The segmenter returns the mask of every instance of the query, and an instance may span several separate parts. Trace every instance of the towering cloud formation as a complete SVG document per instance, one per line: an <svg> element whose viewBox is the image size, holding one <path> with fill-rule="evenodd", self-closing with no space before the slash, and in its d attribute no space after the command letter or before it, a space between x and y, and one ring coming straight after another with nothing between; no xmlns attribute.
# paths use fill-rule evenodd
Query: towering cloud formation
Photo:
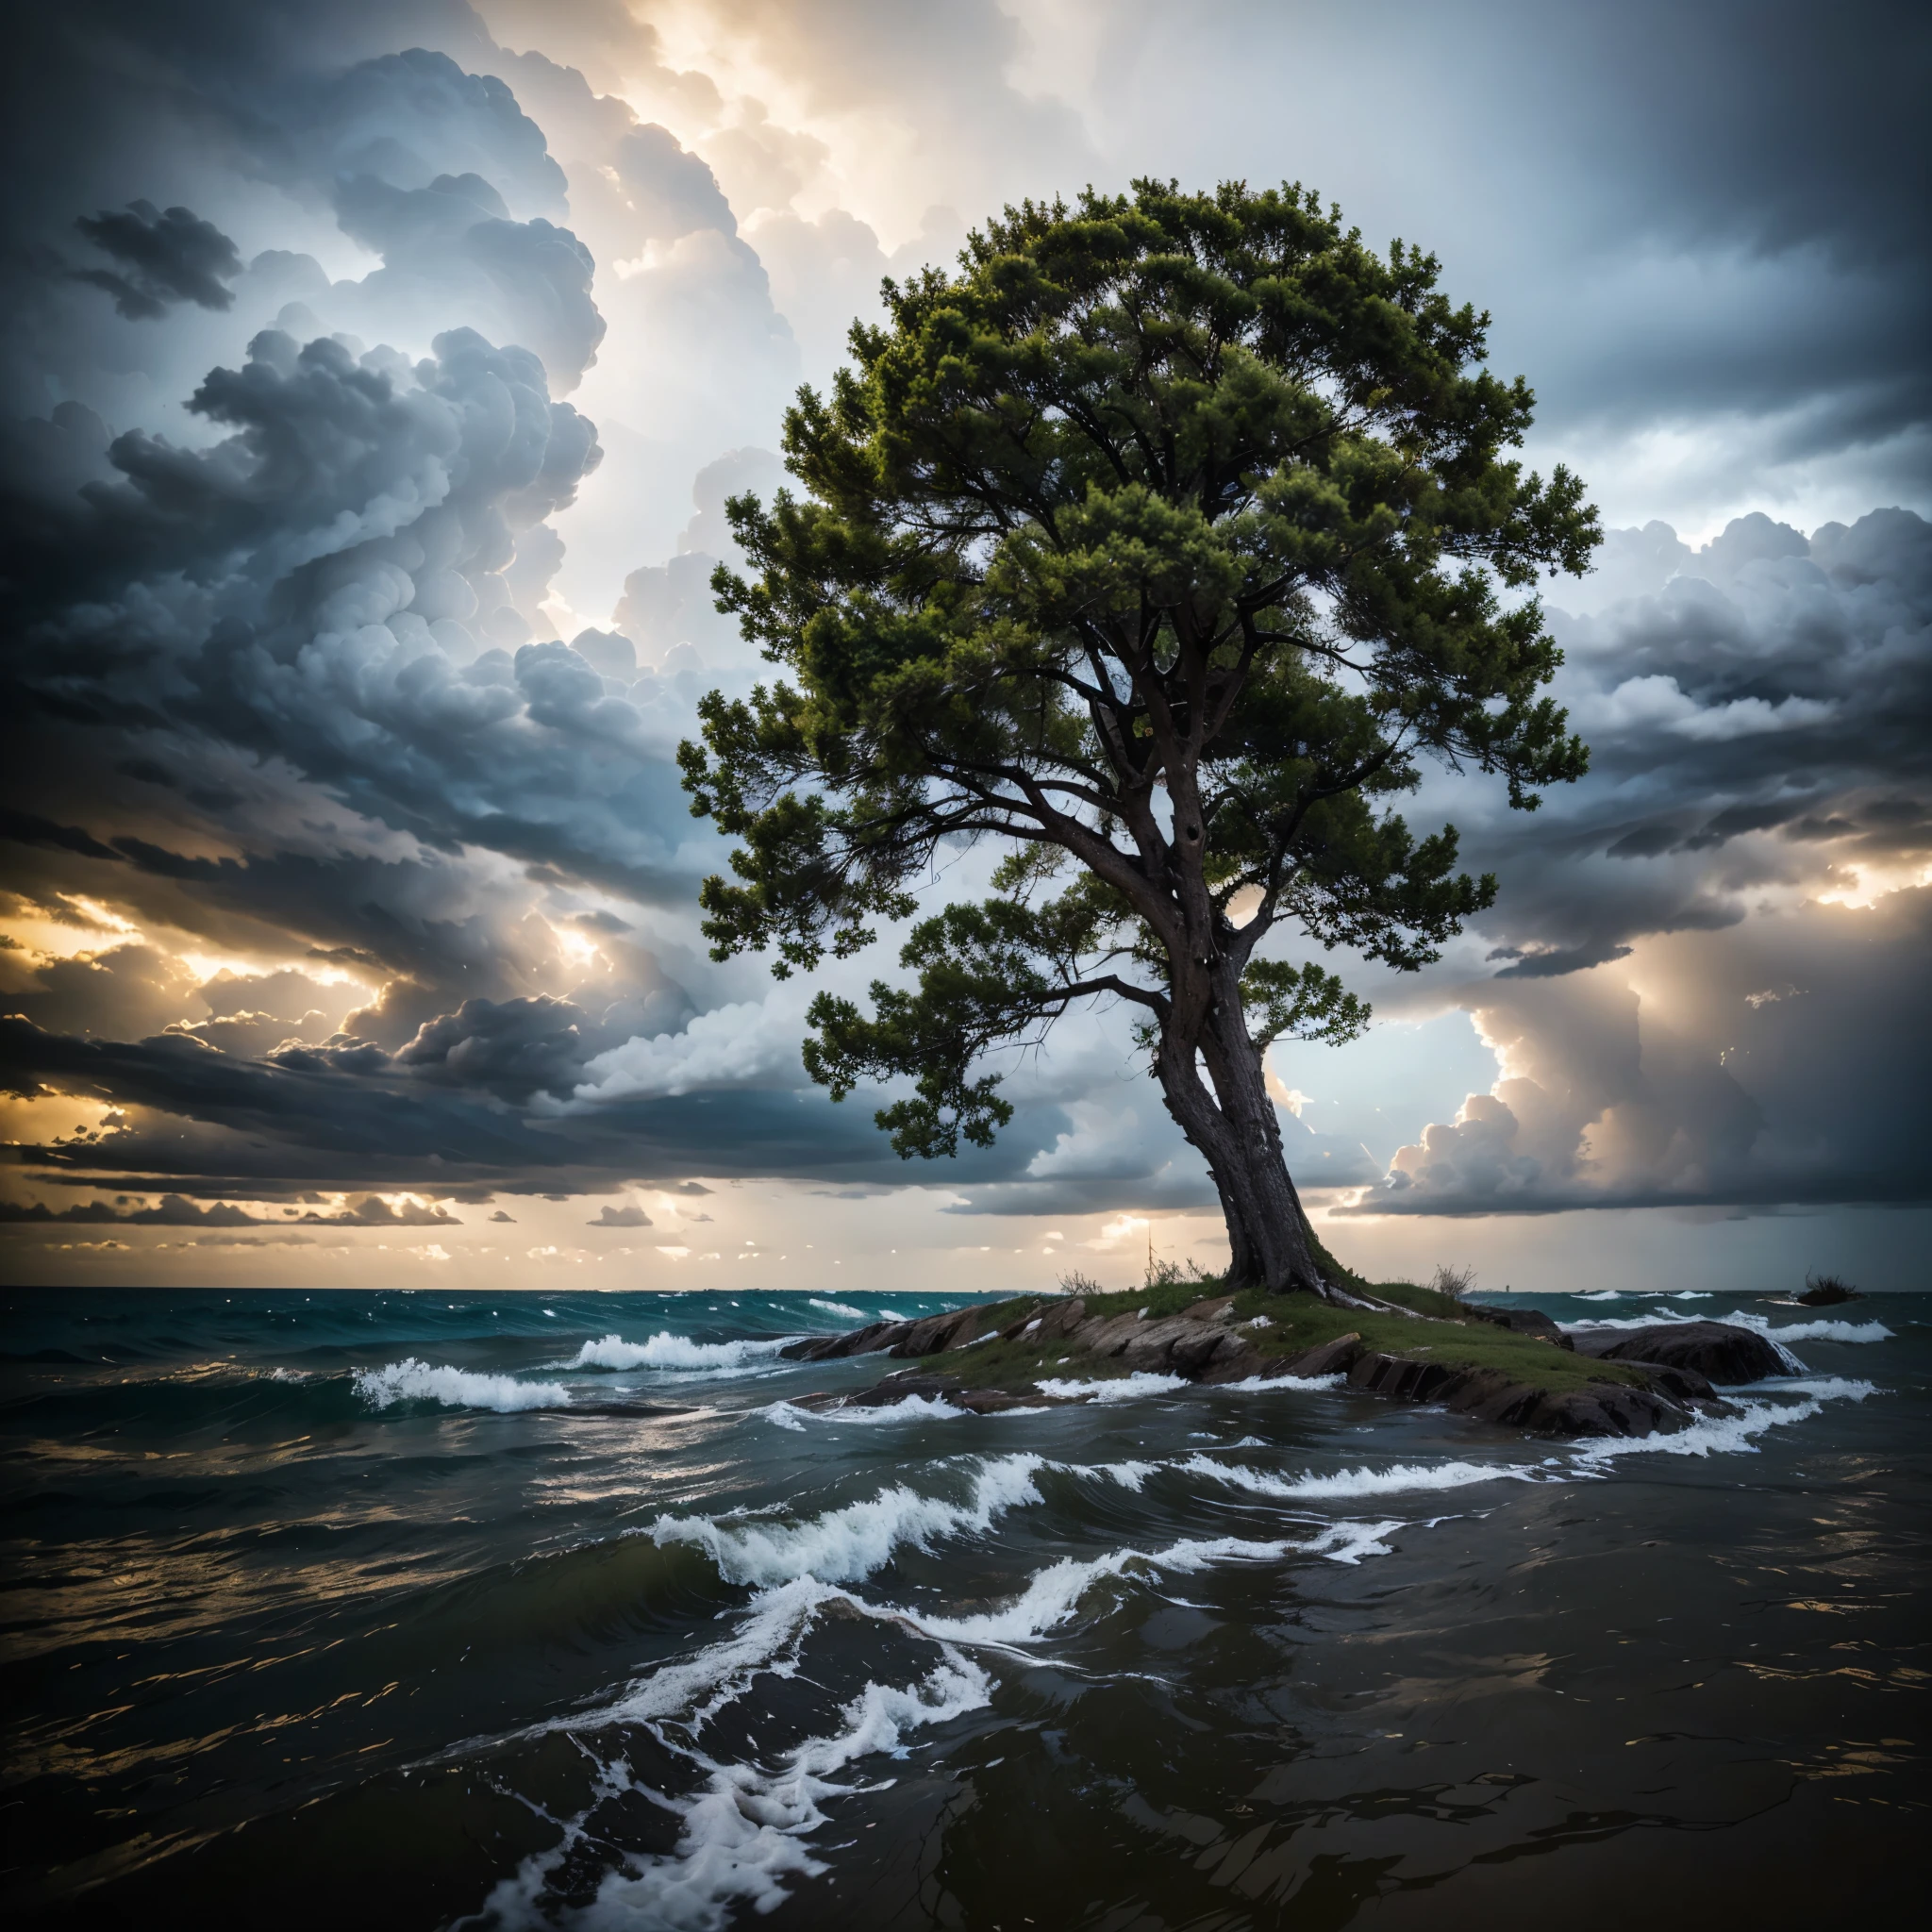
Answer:
<svg viewBox="0 0 1932 1932"><path fill-rule="evenodd" d="M8 303L0 334L1 1064L10 1095L10 1240L81 1222L221 1228L281 1215L376 1229L502 1191L563 1194L700 1173L943 1183L958 1214L1185 1207L1212 1197L1104 1015L1011 1072L1020 1116L999 1148L939 1172L902 1169L857 1105L834 1110L803 1079L798 990L707 958L692 902L724 854L687 812L671 758L707 688L742 689L764 668L711 604L727 494L778 487L777 422L799 379L823 380L884 275L915 272L998 200L1142 172L1308 175L1374 225L1443 238L1452 285L1491 301L1560 432L1620 477L1696 498L1702 545L1658 523L1615 532L1589 586L1558 588L1565 700L1596 752L1591 777L1525 822L1467 789L1418 800L1504 881L1498 912L1419 981L1346 971L1395 1020L1468 1013L1497 1064L1488 1091L1448 1058L1407 1070L1399 1122L1354 1099L1366 1060L1278 1059L1291 1159L1366 1215L1924 1197L1910 1153L1927 1075L1919 1002L1932 847L1932 544L1921 510L1927 393L1902 319L1923 305L1922 205L1892 192L1838 89L1819 111L1840 132L1797 170L1738 102L1794 98L1804 20L1723 50L1701 13L1656 98L1685 98L1639 166L1605 167L1630 79L1598 33L1501 8L1483 49L1458 37L1389 80L1426 151L1447 70L1521 100L1569 99L1544 219L1501 116L1461 160L1510 185L1511 206L1406 162L1401 204L1324 116L1361 57L1355 27L1241 8L1179 42L1133 10L652 6L428 0L70 0L21 23L0 141L25 193L0 202ZM1809 491L1810 461L1844 517L1731 515L1758 473ZM1238 108L1291 68L1307 108L1291 125ZM1726 278L1707 309L1656 298L1687 259ZM1185 120L1143 110L1191 75L1208 109ZM930 894L973 890L978 860L963 854ZM1731 317L1727 357L1691 324ZM1581 322L1551 291L1595 291ZM634 1204L592 1224L648 1228Z"/></svg>
<svg viewBox="0 0 1932 1932"><path fill-rule="evenodd" d="M1396 1156L1391 1174L1360 1205L1413 1212L1589 1204L1922 1198L1925 1183L1914 1153L1929 1064L1922 995L1932 899L1932 528L1910 511L1887 510L1806 537L1759 514L1737 521L1694 555L1663 525L1612 534L1597 609L1558 625L1570 657L1560 690L1593 747L1593 772L1575 797L1551 801L1556 822L1484 827L1485 843L1511 888L1494 978L1457 991L1501 1060L1502 1078Z"/></svg>

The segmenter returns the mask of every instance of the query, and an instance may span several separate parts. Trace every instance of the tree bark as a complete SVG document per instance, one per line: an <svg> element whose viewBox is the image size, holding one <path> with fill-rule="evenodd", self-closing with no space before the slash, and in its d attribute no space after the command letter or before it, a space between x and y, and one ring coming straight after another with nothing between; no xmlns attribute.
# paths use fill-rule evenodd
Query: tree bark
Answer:
<svg viewBox="0 0 1932 1932"><path fill-rule="evenodd" d="M1206 1159L1223 1205L1231 1252L1228 1284L1232 1290L1259 1287L1273 1292L1302 1291L1335 1299L1315 1259L1310 1231L1286 1163L1273 1102L1267 1094L1261 1056L1247 1032L1232 969L1226 969L1199 1026L1188 1025L1181 1002L1174 1003L1155 1062L1166 1107L1188 1140ZM1213 1090L1201 1077L1204 1063Z"/></svg>

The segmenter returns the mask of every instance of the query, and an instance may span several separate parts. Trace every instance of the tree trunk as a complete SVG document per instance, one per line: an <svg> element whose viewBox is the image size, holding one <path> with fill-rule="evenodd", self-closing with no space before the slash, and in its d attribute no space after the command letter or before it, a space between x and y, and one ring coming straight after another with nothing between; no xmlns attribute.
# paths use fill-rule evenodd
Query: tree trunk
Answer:
<svg viewBox="0 0 1932 1932"><path fill-rule="evenodd" d="M1193 1038L1176 1012L1163 1036L1155 1065L1166 1106L1188 1140L1206 1158L1224 1208L1231 1252L1228 1284L1231 1289L1260 1287L1275 1292L1305 1291L1334 1299L1315 1258L1308 1225L1286 1165L1274 1108L1267 1093L1261 1057L1247 1033L1236 985L1230 983L1214 1001ZM1214 1087L1211 1092L1200 1075L1203 1061Z"/></svg>

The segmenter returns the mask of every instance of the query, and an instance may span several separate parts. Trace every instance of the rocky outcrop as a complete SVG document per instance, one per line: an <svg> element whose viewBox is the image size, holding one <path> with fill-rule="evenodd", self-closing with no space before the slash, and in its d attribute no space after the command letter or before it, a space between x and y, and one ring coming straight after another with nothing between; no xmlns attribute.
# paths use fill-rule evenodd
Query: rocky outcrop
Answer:
<svg viewBox="0 0 1932 1932"><path fill-rule="evenodd" d="M1706 1322L1664 1324L1634 1330L1588 1332L1574 1339L1578 1352L1592 1358L1642 1364L1698 1377L1707 1393L1710 1384L1736 1385L1791 1372L1784 1352L1757 1332L1732 1324Z"/></svg>
<svg viewBox="0 0 1932 1932"><path fill-rule="evenodd" d="M1574 1342L1551 1317L1541 1311L1528 1308L1498 1307L1486 1305L1465 1303L1462 1309L1466 1317L1514 1332L1542 1339L1566 1349L1574 1348Z"/></svg>
<svg viewBox="0 0 1932 1932"><path fill-rule="evenodd" d="M1363 1353L1361 1339L1357 1333L1351 1332L1313 1348L1294 1359L1286 1370L1289 1374L1298 1377L1309 1378L1350 1372Z"/></svg>
<svg viewBox="0 0 1932 1932"><path fill-rule="evenodd" d="M1386 1398L1440 1405L1474 1419L1554 1437L1638 1436L1682 1427L1699 1412L1729 1412L1712 1386L1782 1373L1786 1366L1776 1348L1751 1331L1719 1324L1676 1324L1590 1336L1578 1344L1579 1354L1637 1366L1647 1377L1643 1385L1607 1380L1558 1391L1514 1379L1504 1372L1433 1360L1426 1347L1415 1355L1366 1347L1359 1333L1343 1334L1293 1357L1261 1351L1256 1341L1271 1324L1235 1319L1231 1296L1207 1298L1177 1314L1150 1318L1140 1312L1091 1316L1082 1297L1041 1300L1014 1313L977 1307L906 1322L874 1324L841 1336L808 1338L780 1351L789 1359L816 1361L870 1353L924 1360L925 1367L891 1372L870 1390L841 1398L852 1406L878 1406L922 1395L981 1413L1089 1399L973 1386L970 1355L955 1370L936 1368L931 1357L962 1353L994 1337L1111 1363L1125 1373L1174 1375L1211 1386L1285 1376L1306 1378L1345 1375L1350 1386ZM1523 1309L1470 1309L1478 1321L1571 1346L1549 1318Z"/></svg>
<svg viewBox="0 0 1932 1932"><path fill-rule="evenodd" d="M853 1407L883 1407L915 1396L923 1396L978 1413L992 1413L1019 1407L1038 1407L1057 1401L1034 1390L1025 1392L971 1388L964 1376L953 1374L900 1370L887 1375L871 1389L844 1398L843 1406Z"/></svg>

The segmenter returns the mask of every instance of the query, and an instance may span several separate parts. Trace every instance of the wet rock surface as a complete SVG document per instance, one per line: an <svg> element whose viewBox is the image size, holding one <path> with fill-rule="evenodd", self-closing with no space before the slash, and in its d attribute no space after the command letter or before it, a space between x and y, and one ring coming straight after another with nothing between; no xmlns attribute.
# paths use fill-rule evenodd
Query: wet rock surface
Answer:
<svg viewBox="0 0 1932 1932"><path fill-rule="evenodd" d="M1743 1384L1791 1372L1784 1352L1757 1331L1731 1324L1710 1322L1663 1324L1635 1330L1592 1332L1574 1338L1576 1352L1594 1358L1640 1364L1698 1377L1707 1394L1711 1384Z"/></svg>
<svg viewBox="0 0 1932 1932"><path fill-rule="evenodd" d="M1108 1362L1128 1374L1174 1375L1210 1386L1277 1377L1346 1377L1352 1387L1393 1400L1437 1404L1474 1419L1547 1436L1638 1436L1683 1427L1699 1413L1730 1413L1712 1383L1740 1383L1787 1372L1787 1363L1774 1346L1750 1330L1715 1323L1680 1324L1574 1339L1535 1310L1468 1308L1476 1323L1536 1337L1588 1357L1623 1362L1645 1371L1646 1386L1607 1380L1565 1389L1545 1389L1497 1371L1432 1359L1426 1347L1414 1354L1367 1348L1358 1333L1345 1333L1291 1357L1257 1348L1255 1338L1272 1323L1235 1315L1233 1296L1209 1297L1174 1315L1091 1314L1082 1296L1040 1300L1012 1314L1011 1304L954 1310L914 1321L876 1323L842 1335L808 1338L780 1351L789 1359L813 1361L876 1353L926 1365L891 1373L868 1391L842 1398L849 1407L875 1407L921 1396L981 1413L1090 1399L1023 1389L974 1386L970 1360L956 1369L937 1367L932 1359L995 1340L1066 1350L1071 1380L1078 1358Z"/></svg>
<svg viewBox="0 0 1932 1932"><path fill-rule="evenodd" d="M1574 1342L1550 1316L1539 1310L1524 1308L1499 1308L1478 1304L1464 1304L1465 1313L1470 1318L1517 1333L1539 1337L1566 1349L1574 1349Z"/></svg>

